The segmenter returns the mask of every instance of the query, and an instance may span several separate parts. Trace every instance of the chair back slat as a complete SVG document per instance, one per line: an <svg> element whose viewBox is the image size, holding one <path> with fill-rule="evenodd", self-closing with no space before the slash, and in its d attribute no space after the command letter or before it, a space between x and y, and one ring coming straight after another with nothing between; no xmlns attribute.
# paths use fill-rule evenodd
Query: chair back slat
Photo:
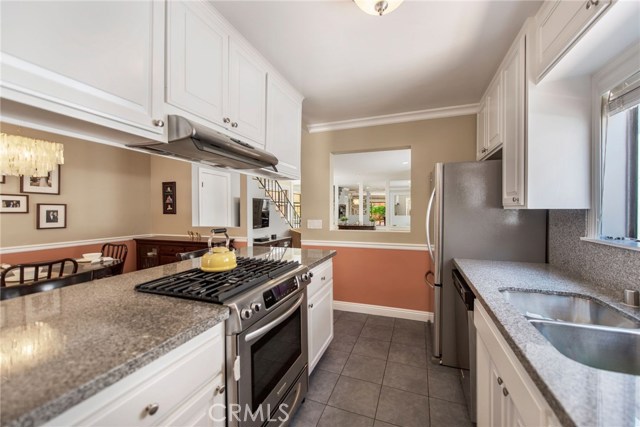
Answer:
<svg viewBox="0 0 640 427"><path fill-rule="evenodd" d="M46 271L46 279L51 279L55 267L59 266L57 277L62 277L65 273L64 269L67 263L69 263L73 266L72 270L69 274L73 274L77 273L78 267L77 261L71 258L65 258L63 259L33 263L29 263L19 264L11 266L0 273L0 287L6 287L6 278L10 272L17 271L19 272L18 280L20 285L25 284L25 270L28 271L33 270L33 279L28 281L38 282L41 271Z"/></svg>
<svg viewBox="0 0 640 427"><path fill-rule="evenodd" d="M114 275L121 274L123 273L124 267L128 252L128 248L126 244L105 243L101 249L102 256L106 256L121 260L121 262L118 267L113 269L112 271Z"/></svg>

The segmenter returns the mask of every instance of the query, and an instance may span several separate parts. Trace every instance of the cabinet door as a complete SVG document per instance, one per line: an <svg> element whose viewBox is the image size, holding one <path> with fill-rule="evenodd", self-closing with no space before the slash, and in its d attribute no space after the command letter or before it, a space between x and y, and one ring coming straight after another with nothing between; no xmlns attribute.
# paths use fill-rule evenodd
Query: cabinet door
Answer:
<svg viewBox="0 0 640 427"><path fill-rule="evenodd" d="M266 150L275 155L279 161L277 167L280 173L284 173L294 179L300 179L301 175L300 165L301 129L301 116L302 102L289 94L283 83L269 75L267 103L267 109Z"/></svg>
<svg viewBox="0 0 640 427"><path fill-rule="evenodd" d="M229 44L229 100L228 115L232 131L243 137L248 138L258 146L265 147L266 99L266 84L267 72L249 52L237 43L231 40Z"/></svg>
<svg viewBox="0 0 640 427"><path fill-rule="evenodd" d="M487 126L486 122L487 116L487 106L486 102L483 102L477 115L477 148L476 159L479 160L483 158L487 152Z"/></svg>
<svg viewBox="0 0 640 427"><path fill-rule="evenodd" d="M231 226L231 197L230 174L206 169L199 169L199 226Z"/></svg>
<svg viewBox="0 0 640 427"><path fill-rule="evenodd" d="M194 2L171 1L167 3L168 7L167 40L167 77L168 81L167 102L186 111L218 124L223 125L223 113L227 87L228 55L228 38L217 18L202 3Z"/></svg>
<svg viewBox="0 0 640 427"><path fill-rule="evenodd" d="M502 77L500 74L493 83L488 92L486 100L487 108L487 140L486 144L487 152L489 152L503 143L502 125L503 121L503 111L504 107L502 103Z"/></svg>
<svg viewBox="0 0 640 427"><path fill-rule="evenodd" d="M329 345L333 337L333 312L332 308L333 294L333 283L331 281L308 301L309 308L308 323L309 366L309 373L311 373Z"/></svg>
<svg viewBox="0 0 640 427"><path fill-rule="evenodd" d="M49 2L13 1L1 3L1 79L2 97L67 116L146 136L150 132L161 135L165 129L154 119L164 119L161 115L164 81L164 4L160 2L118 1L95 2L91 1Z"/></svg>
<svg viewBox="0 0 640 427"><path fill-rule="evenodd" d="M546 1L536 17L536 50L533 56L536 64L538 82L564 54L570 47L602 13L610 4L612 0L601 0L597 1L587 0L580 1L558 0Z"/></svg>
<svg viewBox="0 0 640 427"><path fill-rule="evenodd" d="M525 105L524 92L526 79L525 72L525 37L519 41L508 54L502 74L502 79L504 87L504 133L503 156L503 207L520 207L525 206L525 134L524 115Z"/></svg>

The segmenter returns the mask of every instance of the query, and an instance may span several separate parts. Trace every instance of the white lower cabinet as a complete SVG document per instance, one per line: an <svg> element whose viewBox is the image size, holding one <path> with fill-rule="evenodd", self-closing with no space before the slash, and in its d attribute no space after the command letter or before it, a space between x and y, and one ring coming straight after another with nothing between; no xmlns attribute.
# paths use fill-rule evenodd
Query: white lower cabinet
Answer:
<svg viewBox="0 0 640 427"><path fill-rule="evenodd" d="M333 307L332 309L333 297L332 262L330 259L319 266L311 270L313 274L311 282L308 286L308 343L309 375L311 373L330 344L333 337Z"/></svg>
<svg viewBox="0 0 640 427"><path fill-rule="evenodd" d="M166 425L223 427L227 424L224 418L225 388L224 366L225 362L224 333L224 323L220 324L205 332L70 409L46 424L50 426L145 426Z"/></svg>
<svg viewBox="0 0 640 427"><path fill-rule="evenodd" d="M535 385L515 356L482 305L476 301L474 312L474 322L477 333L477 427L522 426L559 426L559 422Z"/></svg>

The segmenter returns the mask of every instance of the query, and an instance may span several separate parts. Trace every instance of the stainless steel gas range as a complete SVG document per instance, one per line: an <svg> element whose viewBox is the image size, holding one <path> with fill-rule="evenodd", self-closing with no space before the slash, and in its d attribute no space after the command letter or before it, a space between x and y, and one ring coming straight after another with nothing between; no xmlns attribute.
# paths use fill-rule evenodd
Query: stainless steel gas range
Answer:
<svg viewBox="0 0 640 427"><path fill-rule="evenodd" d="M250 427L269 425L285 427L290 424L292 416L305 398L308 387L307 299L306 285L309 280L308 269L297 262L238 257L238 268L227 272L208 273L195 269L179 273L135 286L137 291L198 300L227 305L230 310L230 317L226 324L226 366L227 426Z"/></svg>

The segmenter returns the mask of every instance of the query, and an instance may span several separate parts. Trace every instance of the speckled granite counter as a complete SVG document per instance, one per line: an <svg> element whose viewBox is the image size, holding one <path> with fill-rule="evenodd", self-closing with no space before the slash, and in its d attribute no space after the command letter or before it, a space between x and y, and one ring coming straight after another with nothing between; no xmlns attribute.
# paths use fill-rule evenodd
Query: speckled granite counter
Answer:
<svg viewBox="0 0 640 427"><path fill-rule="evenodd" d="M218 305L134 292L134 285L179 272L199 267L200 259L193 259L118 276L0 302L0 426L37 426L51 419L229 317L228 308ZM238 251L239 256L264 257L298 261L311 268L335 255L335 251L277 248L243 248Z"/></svg>
<svg viewBox="0 0 640 427"><path fill-rule="evenodd" d="M481 304L485 307L506 340L563 425L570 426L637 426L640 421L640 376L627 375L592 368L569 359L556 350L525 318L515 307L507 303L499 291L503 289L536 289L554 292L566 292L583 294L600 300L635 318L640 318L640 309L628 307L621 304L622 295L609 289L585 282L546 264L522 263L457 259L455 263L473 290Z"/></svg>

